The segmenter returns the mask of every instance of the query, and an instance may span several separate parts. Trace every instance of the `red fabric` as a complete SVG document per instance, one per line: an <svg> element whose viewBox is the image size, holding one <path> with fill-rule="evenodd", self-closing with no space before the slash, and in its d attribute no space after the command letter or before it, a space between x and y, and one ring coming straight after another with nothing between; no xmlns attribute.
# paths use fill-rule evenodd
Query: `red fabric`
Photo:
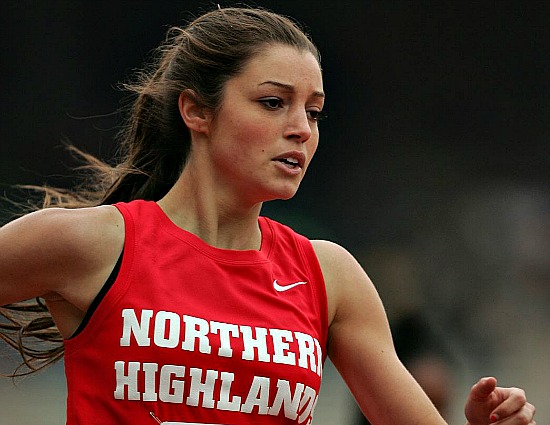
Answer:
<svg viewBox="0 0 550 425"><path fill-rule="evenodd" d="M124 254L119 275L82 332L66 342L65 365L68 386L67 425L110 424L155 425L155 417L168 424L308 424L319 392L327 335L327 308L324 281L310 242L287 227L264 217L258 219L263 237L260 251L238 251L218 249L208 245L194 235L175 226L155 202L135 201L116 205L124 217L126 230Z"/></svg>

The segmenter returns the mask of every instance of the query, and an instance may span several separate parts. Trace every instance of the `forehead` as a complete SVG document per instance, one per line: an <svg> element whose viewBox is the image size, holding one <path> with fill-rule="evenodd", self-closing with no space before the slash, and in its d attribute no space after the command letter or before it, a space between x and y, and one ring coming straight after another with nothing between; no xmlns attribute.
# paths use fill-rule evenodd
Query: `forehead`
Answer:
<svg viewBox="0 0 550 425"><path fill-rule="evenodd" d="M318 92L323 92L323 85L321 69L315 57L311 52L298 49L290 46L276 44L274 45L267 45L258 53L253 56L246 64L241 72L236 78L242 82L250 84L260 84L265 81L276 81L296 87Z"/></svg>

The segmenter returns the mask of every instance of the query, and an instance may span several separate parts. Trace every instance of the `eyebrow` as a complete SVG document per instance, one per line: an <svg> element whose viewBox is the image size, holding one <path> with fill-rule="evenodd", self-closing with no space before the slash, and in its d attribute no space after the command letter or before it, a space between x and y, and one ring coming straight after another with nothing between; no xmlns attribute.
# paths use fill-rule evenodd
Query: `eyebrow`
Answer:
<svg viewBox="0 0 550 425"><path fill-rule="evenodd" d="M289 91L294 92L295 90L294 86L276 81L269 80L259 84L259 86L268 84L269 85L273 85L284 89ZM314 97L325 98L325 93L321 91L314 91L313 94Z"/></svg>

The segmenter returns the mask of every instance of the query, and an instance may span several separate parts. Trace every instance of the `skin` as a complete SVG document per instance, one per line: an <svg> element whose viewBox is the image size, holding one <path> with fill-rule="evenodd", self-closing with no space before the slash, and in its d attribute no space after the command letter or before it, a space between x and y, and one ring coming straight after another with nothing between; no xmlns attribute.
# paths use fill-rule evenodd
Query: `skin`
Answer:
<svg viewBox="0 0 550 425"><path fill-rule="evenodd" d="M179 99L180 115L192 134L192 145L187 165L176 184L158 204L175 224L219 248L240 250L259 249L261 241L258 217L263 202L274 199L287 199L294 196L318 146L319 134L316 117L322 109L324 100L321 70L312 54L281 45L270 45L251 59L240 74L227 81L220 110L215 114L195 103L194 92L183 92ZM43 295L63 336L67 338L76 330L91 302L111 272L124 245L124 223L115 207L103 206L76 210L50 209L30 214L0 228L0 305ZM384 308L372 283L357 261L342 247L328 241L312 241L326 281L330 329L328 352L365 413L374 424L418 424L439 425L445 423L424 392L396 356ZM467 418L472 425L490 424L490 414L498 414L499 424L516 425L534 424L534 407L527 403L522 389L497 387L495 378L481 379L471 390L466 407ZM290 165L282 159L289 159L299 165Z"/></svg>

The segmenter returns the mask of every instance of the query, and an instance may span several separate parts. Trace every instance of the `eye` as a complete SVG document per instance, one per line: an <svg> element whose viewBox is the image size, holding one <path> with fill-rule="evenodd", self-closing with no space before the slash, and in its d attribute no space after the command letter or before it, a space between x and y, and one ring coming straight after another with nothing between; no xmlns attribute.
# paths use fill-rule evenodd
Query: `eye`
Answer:
<svg viewBox="0 0 550 425"><path fill-rule="evenodd" d="M307 113L311 120L314 121L319 121L325 119L327 116L326 112L325 112L321 110L308 110Z"/></svg>
<svg viewBox="0 0 550 425"><path fill-rule="evenodd" d="M283 107L283 100L279 98L275 97L267 97L269 98L264 98L259 100L260 103L264 105L267 109L271 110L275 110Z"/></svg>

